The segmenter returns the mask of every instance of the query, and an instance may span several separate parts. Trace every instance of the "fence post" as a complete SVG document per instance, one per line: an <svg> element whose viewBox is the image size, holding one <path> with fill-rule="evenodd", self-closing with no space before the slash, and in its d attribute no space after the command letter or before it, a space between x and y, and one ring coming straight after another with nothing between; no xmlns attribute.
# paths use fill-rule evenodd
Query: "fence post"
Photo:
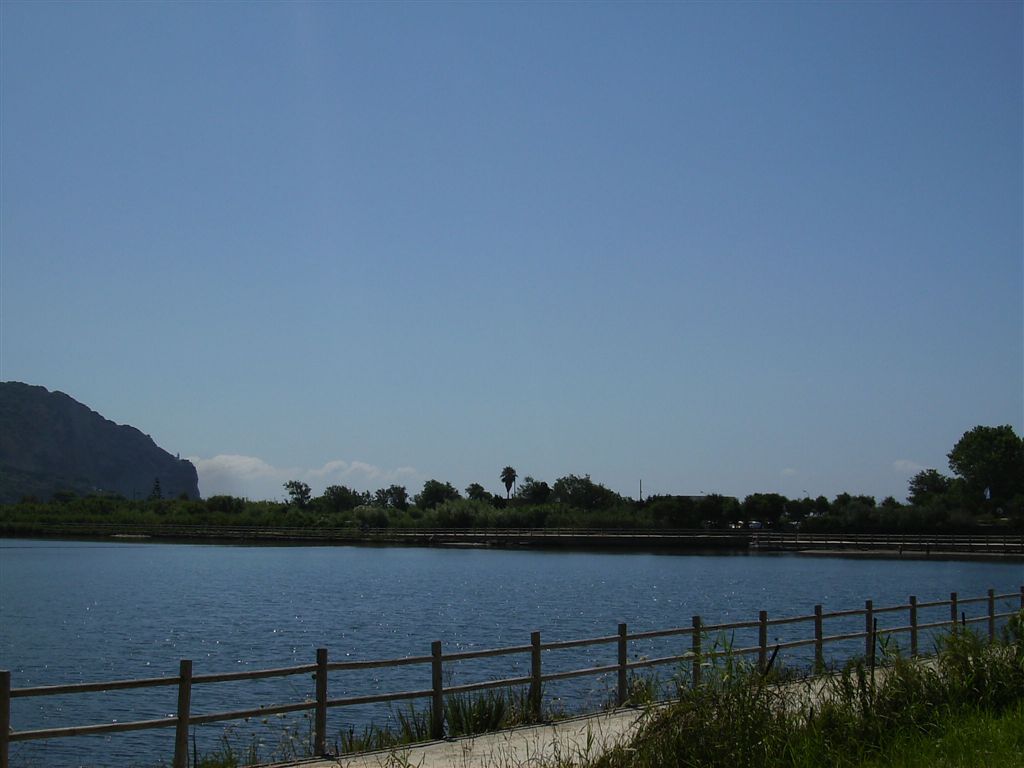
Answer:
<svg viewBox="0 0 1024 768"><path fill-rule="evenodd" d="M995 589L989 588L987 592L988 618L988 629L989 643L994 642L995 638Z"/></svg>
<svg viewBox="0 0 1024 768"><path fill-rule="evenodd" d="M529 692L530 705L533 717L536 722L540 722L542 717L542 679L541 656L541 636L539 631L531 632L531 682Z"/></svg>
<svg viewBox="0 0 1024 768"><path fill-rule="evenodd" d="M957 634L958 624L958 609L957 592L950 592L950 616L953 634Z"/></svg>
<svg viewBox="0 0 1024 768"><path fill-rule="evenodd" d="M822 671L824 667L823 644L823 613L821 604L817 604L814 608L815 670L817 672Z"/></svg>
<svg viewBox="0 0 1024 768"><path fill-rule="evenodd" d="M866 633L865 644L865 655L869 663L873 668L874 664L874 625L873 602L871 599L865 601L865 629Z"/></svg>
<svg viewBox="0 0 1024 768"><path fill-rule="evenodd" d="M434 641L431 646L432 666L432 680L431 735L433 739L442 739L444 735L444 703L443 692L442 647L441 641Z"/></svg>
<svg viewBox="0 0 1024 768"><path fill-rule="evenodd" d="M767 611L763 610L759 612L759 648L758 665L761 673L765 675L767 664L767 626L768 616Z"/></svg>
<svg viewBox="0 0 1024 768"><path fill-rule="evenodd" d="M628 698L628 683L627 674L628 652L628 636L626 623L619 623L618 628L618 706L623 706L626 702Z"/></svg>
<svg viewBox="0 0 1024 768"><path fill-rule="evenodd" d="M911 658L916 658L918 655L918 609L916 596L910 596L909 601L909 611Z"/></svg>
<svg viewBox="0 0 1024 768"><path fill-rule="evenodd" d="M180 660L177 712L177 716L173 762L173 768L188 768L188 743L192 674L192 660Z"/></svg>
<svg viewBox="0 0 1024 768"><path fill-rule="evenodd" d="M328 684L327 675L328 649L319 647L316 651L316 699L315 722L315 753L320 756L326 756L326 731Z"/></svg>
<svg viewBox="0 0 1024 768"><path fill-rule="evenodd" d="M701 630L702 624L701 617L698 615L692 617L692 624L691 647L693 655L692 670L692 686L695 688L700 685L701 675Z"/></svg>
<svg viewBox="0 0 1024 768"><path fill-rule="evenodd" d="M9 768L9 749L11 685L11 673L4 669L0 674L0 768Z"/></svg>

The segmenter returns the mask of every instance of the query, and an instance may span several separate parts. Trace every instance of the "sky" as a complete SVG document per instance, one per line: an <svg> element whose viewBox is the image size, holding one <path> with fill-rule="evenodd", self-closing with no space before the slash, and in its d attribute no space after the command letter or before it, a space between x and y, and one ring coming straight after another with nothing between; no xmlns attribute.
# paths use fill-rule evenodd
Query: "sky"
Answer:
<svg viewBox="0 0 1024 768"><path fill-rule="evenodd" d="M63 391L115 422L132 424L198 467L201 493L283 499L286 479L371 490L397 482L416 492L428 478L500 491L503 466L544 481L584 474L624 495L674 494L779 492L791 497L860 493L905 499L909 477L925 467L948 471L946 453L972 426L1009 424L1024 435L1023 3L43 3L6 0L0 6L0 377Z"/></svg>

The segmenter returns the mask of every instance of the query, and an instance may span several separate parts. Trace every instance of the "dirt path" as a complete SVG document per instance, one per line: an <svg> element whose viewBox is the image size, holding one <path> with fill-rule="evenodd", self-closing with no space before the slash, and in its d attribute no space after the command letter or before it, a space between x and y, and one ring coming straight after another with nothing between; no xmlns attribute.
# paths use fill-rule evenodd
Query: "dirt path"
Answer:
<svg viewBox="0 0 1024 768"><path fill-rule="evenodd" d="M327 759L322 758L264 767L269 768L566 768L585 764L617 745L627 743L647 719L672 702L637 708L629 707L594 715L582 716L544 725L528 726L492 733L393 748L389 750ZM799 709L810 700L816 704L833 694L830 684L831 674L784 683L781 692L785 698L785 706ZM876 684L881 683L886 674L886 667L880 667L875 670ZM917 663L934 665L935 659L923 658Z"/></svg>
<svg viewBox="0 0 1024 768"><path fill-rule="evenodd" d="M390 750L328 759L316 759L286 765L290 768L524 768L531 766L577 765L593 758L630 738L651 710L640 708L625 708L601 714L570 719L547 725L529 726L493 733L395 748Z"/></svg>

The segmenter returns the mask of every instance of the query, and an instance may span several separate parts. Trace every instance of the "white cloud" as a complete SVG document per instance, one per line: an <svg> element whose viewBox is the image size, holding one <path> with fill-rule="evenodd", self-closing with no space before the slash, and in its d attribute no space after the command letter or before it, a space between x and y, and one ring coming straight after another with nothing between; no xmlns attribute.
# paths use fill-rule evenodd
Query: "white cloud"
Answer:
<svg viewBox="0 0 1024 768"><path fill-rule="evenodd" d="M904 474L915 474L928 468L914 461L903 459L893 461L892 466L895 471Z"/></svg>
<svg viewBox="0 0 1024 768"><path fill-rule="evenodd" d="M197 467L197 471L201 465L204 471L216 476L221 474L248 478L266 476L274 473L276 469L259 458L241 455L226 455L222 454L209 459L201 459L197 457L189 458Z"/></svg>
<svg viewBox="0 0 1024 768"><path fill-rule="evenodd" d="M257 457L229 454L222 454L210 458L188 457L197 469L201 494L205 497L226 494L254 499L279 499L284 497L283 484L290 480L300 480L309 484L316 495L329 485L346 485L357 490L371 490L391 484L405 485L413 494L419 490L418 486L426 477L412 466L388 469L358 461L331 460L320 467L309 468L297 467L276 467Z"/></svg>

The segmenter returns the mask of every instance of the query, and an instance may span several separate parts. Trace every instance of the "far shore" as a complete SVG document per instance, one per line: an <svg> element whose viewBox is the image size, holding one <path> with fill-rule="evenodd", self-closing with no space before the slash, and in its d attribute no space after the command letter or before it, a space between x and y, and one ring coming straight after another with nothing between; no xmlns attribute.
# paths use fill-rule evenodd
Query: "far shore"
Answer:
<svg viewBox="0 0 1024 768"><path fill-rule="evenodd" d="M799 550L794 554L816 557L839 557L861 559L916 560L943 560L1024 562L1024 554L1016 553L990 552L975 552L933 551L929 553L917 551L906 551L902 553L896 550L822 549L820 550Z"/></svg>
<svg viewBox="0 0 1024 768"><path fill-rule="evenodd" d="M831 534L819 538L817 547L812 537L784 535L769 541L765 531L755 537L723 531L549 531L512 531L472 529L438 531L377 529L372 531L271 529L219 530L215 528L152 530L132 530L130 526L112 526L99 530L91 526L31 527L25 529L0 531L0 537L45 540L172 543L247 546L322 546L421 547L492 550L535 550L571 552L635 553L640 552L670 555L774 556L784 554L837 558L904 560L950 560L1002 562L1024 562L1024 536L995 537L996 541L977 536L903 537L895 535Z"/></svg>

